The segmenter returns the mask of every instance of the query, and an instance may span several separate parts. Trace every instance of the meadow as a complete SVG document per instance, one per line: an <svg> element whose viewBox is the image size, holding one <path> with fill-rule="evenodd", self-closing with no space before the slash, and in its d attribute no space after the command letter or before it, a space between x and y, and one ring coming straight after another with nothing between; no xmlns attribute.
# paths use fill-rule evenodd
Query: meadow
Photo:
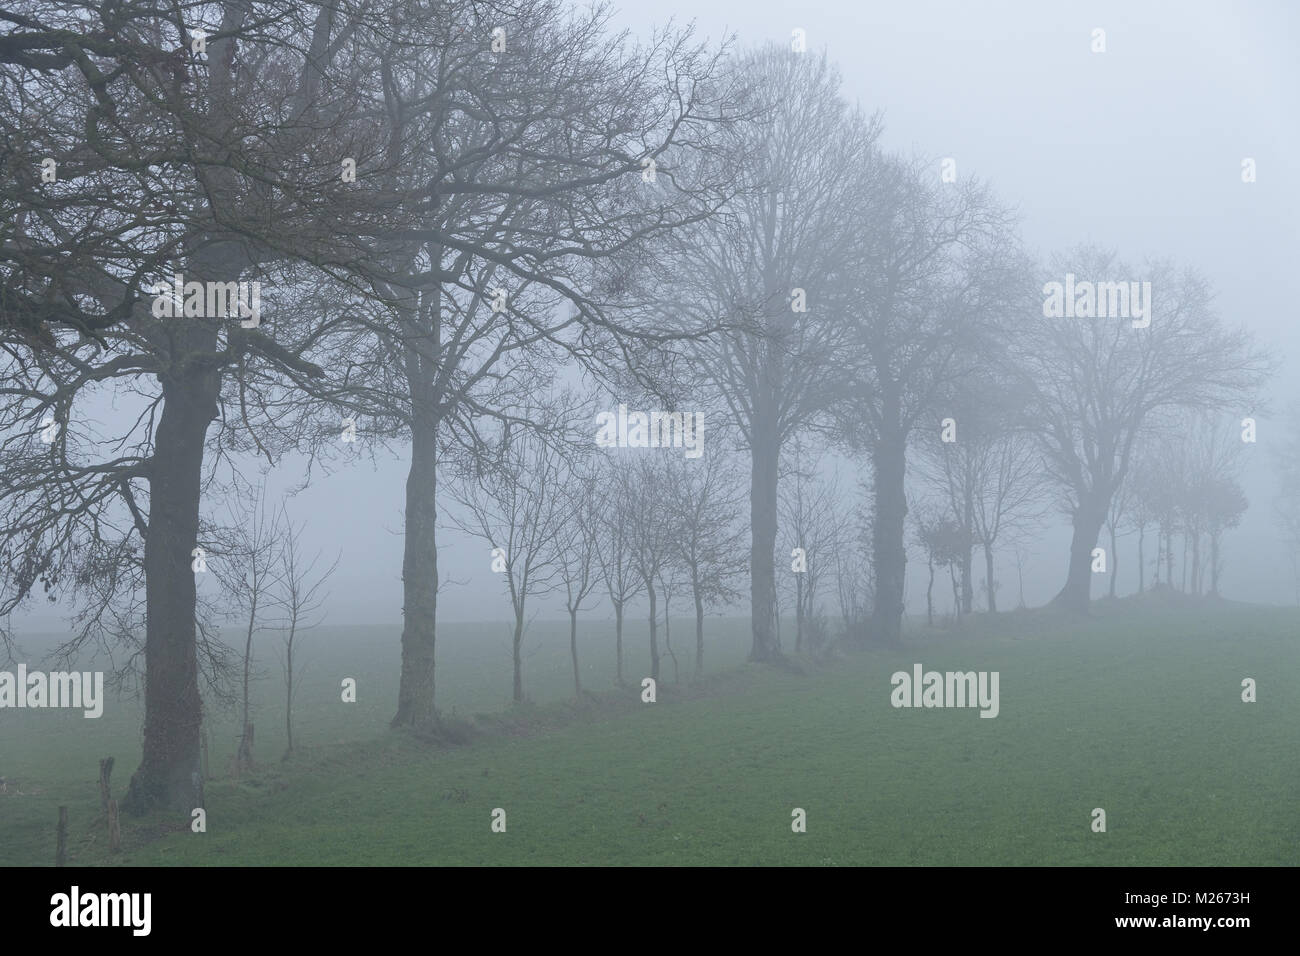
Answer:
<svg viewBox="0 0 1300 956"><path fill-rule="evenodd" d="M706 675L693 679L693 629L673 621L681 683L665 657L656 703L642 703L640 680L648 671L646 628L628 626L626 688L615 690L612 624L592 619L580 631L586 698L574 701L565 623L535 622L525 646L526 705L512 706L506 625L448 625L440 629L438 695L448 728L439 740L390 731L400 652L395 628L320 628L303 639L306 668L295 707L295 753L284 761L283 690L271 634L262 640L253 710L257 767L237 780L228 773L238 734L237 713L213 709L205 834L180 817L123 818L123 851L111 855L96 783L98 757L115 756L114 791L120 797L139 758L139 702L111 697L98 721L58 711L0 711L0 866L51 864L58 805L69 806L71 865L1123 865L1294 865L1300 862L1300 763L1295 740L1300 721L1300 611L1239 606L1174 610L1131 606L1076 620L1036 611L977 617L949 630L914 628L905 649L850 651L785 669L746 664L746 621L709 619ZM918 662L927 669L1000 672L999 716L982 720L977 709L895 709L889 676ZM32 668L46 639L27 637L22 641ZM340 681L357 679L357 703L342 703ZM1245 677L1258 681L1258 702L1240 699ZM793 809L806 811L807 833L791 832ZM1106 810L1107 832L1092 832L1092 810ZM497 808L505 810L506 832L490 829Z"/></svg>

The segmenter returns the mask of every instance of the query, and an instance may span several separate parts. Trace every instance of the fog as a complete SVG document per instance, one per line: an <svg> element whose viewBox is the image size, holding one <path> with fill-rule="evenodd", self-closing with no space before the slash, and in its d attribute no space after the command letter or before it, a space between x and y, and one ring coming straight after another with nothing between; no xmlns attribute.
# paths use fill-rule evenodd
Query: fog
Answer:
<svg viewBox="0 0 1300 956"><path fill-rule="evenodd" d="M805 29L810 51L825 51L844 76L843 95L884 116L884 145L934 159L953 158L960 177L979 177L1018 210L1024 243L1041 257L1084 241L1115 249L1126 261L1152 254L1202 268L1217 289L1216 307L1225 320L1242 322L1286 364L1268 386L1268 407L1239 410L1258 419L1258 442L1248 450L1242 483L1251 504L1244 521L1227 536L1222 593L1238 601L1291 604L1297 595L1290 558L1275 528L1273 504L1277 486L1270 451L1295 422L1287 413L1297 398L1294 369L1300 337L1290 280L1300 243L1300 130L1294 119L1300 67L1293 48L1300 12L1289 3L1024 3L970 4L923 2L893 5L834 3L787 4L747 2L629 5L615 19L639 36L671 19L696 22L699 33L717 41L733 33L738 50L771 41L787 45L793 28ZM399 444L318 479L288 504L295 517L308 520L303 548L342 556L326 610L331 623L400 627L403 500L408 451ZM489 568L490 547L449 527L440 540L440 561L453 581L439 597L439 618L449 621L511 619L500 579ZM1023 591L1031 606L1048 601L1062 585L1069 525L1060 514L1030 545ZM56 609L38 603L14 614L14 627L47 630L61 626ZM304 460L290 456L271 471L267 482L274 495L301 484ZM1132 536L1121 543L1120 594L1136 589ZM908 613L921 610L913 555L908 582ZM1256 159L1258 180L1244 185L1240 176L1243 157ZM1091 30L1105 29L1106 52L1090 52ZM562 611L553 598L540 604L544 616ZM1014 569L1000 563L1009 583Z"/></svg>
<svg viewBox="0 0 1300 956"><path fill-rule="evenodd" d="M563 0L196 3L163 11L146 0L23 0L0 14L0 792L0 862L57 864L224 865L1294 865L1300 542L1300 337L1292 281L1300 245L1300 10L1292 2L786 2L743 0L592 7ZM76 926L76 885L59 883L51 926ZM1123 905L1152 906L1174 887L1132 879ZM289 889L256 902L296 910Z"/></svg>

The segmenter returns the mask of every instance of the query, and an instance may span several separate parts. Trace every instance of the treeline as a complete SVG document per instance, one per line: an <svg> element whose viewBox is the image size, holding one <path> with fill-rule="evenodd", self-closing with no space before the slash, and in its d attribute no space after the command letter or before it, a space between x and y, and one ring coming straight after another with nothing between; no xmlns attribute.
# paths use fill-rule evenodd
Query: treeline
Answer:
<svg viewBox="0 0 1300 956"><path fill-rule="evenodd" d="M519 652L528 602L558 587L574 621L600 588L614 605L618 651L628 602L645 600L655 669L670 607L695 607L695 667L701 666L703 613L748 584L755 661L780 660L779 606L795 608L797 646L817 638L820 598L833 588L844 627L860 640L900 641L909 534L928 540L955 521L963 604L970 606L972 549L993 550L1051 503L1074 525L1061 606L1086 608L1095 545L1145 452L1188 416L1249 411L1270 361L1211 309L1209 281L1189 268L1157 260L1129 266L1102 249L1079 248L1042 266L1020 249L1010 209L964 169L883 149L879 119L846 102L825 57L773 47L747 52L712 48L673 28L639 43L609 30L609 12L545 0L474 3L214 3L162 10L143 0L52 5L30 1L10 6L0 47L0 120L5 130L0 344L4 347L1 614L45 592L76 604L77 635L66 649L127 643L144 675L144 750L125 807L197 807L202 678L214 653L193 564L231 531L217 504L247 494L240 470L304 453L316 469L397 447L410 457L404 509L402 669L394 726L434 724L439 527L450 519L490 543L515 615L515 698L524 696ZM704 416L703 453L597 446L593 414L619 403ZM814 462L826 450L847 459L867 485L833 492ZM1065 309L1049 308L1049 282L1091 290ZM1193 509L1213 551L1227 521ZM726 471L732 447L748 464L738 481ZM922 467L932 475L923 495L907 482ZM1188 533L1188 510L1158 534ZM783 520L799 556L777 548Z"/></svg>

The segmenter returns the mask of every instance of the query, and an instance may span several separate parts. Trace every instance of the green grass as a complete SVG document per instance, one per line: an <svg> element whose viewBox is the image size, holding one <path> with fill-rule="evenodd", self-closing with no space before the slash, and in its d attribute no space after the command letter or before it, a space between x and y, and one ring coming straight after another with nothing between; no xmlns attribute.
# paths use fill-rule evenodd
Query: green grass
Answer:
<svg viewBox="0 0 1300 956"><path fill-rule="evenodd" d="M711 678L674 689L669 667L656 704L638 701L645 634L628 634L630 687L621 695L573 705L564 628L539 624L526 674L538 702L497 719L472 715L497 708L509 690L509 665L497 628L449 628L438 676L442 704L482 730L469 745L441 748L386 729L396 687L395 635L335 634L318 639L296 720L305 749L287 764L278 762L283 743L258 723L261 770L238 782L218 777L207 784L208 833L192 834L183 820L126 821L124 853L109 856L95 786L96 756L117 754L116 791L121 792L138 756L138 712L117 704L98 722L58 713L0 712L0 772L34 793L0 796L0 865L49 863L58 803L71 808L72 863L152 865L560 864L1019 865L1294 865L1300 861L1300 763L1295 740L1300 721L1300 614L1261 609L1155 611L1138 608L1075 624L1043 614L1010 615L950 632L924 632L903 651L868 650L800 673L742 664L745 634L740 621L710 621ZM893 709L889 675L918 661L933 670L998 670L1002 711L996 719L979 719L977 709ZM584 634L589 686L603 690L612 684L612 635L595 623ZM270 680L259 686L259 720L278 721ZM689 628L680 624L675 641L685 676L691 664ZM358 677L359 703L338 703L338 681ZM1241 703L1241 679L1250 676L1259 683L1259 703ZM791 833L791 809L807 810L808 833ZM491 833L490 815L498 806L507 812L507 833ZM1090 832L1092 808L1106 809L1108 833Z"/></svg>

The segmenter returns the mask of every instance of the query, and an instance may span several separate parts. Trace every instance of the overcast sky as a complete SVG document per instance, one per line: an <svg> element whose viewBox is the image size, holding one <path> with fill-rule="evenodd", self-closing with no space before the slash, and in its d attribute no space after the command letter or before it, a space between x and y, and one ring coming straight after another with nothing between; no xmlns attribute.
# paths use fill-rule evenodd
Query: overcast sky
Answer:
<svg viewBox="0 0 1300 956"><path fill-rule="evenodd" d="M1086 241L1113 247L1128 261L1155 254L1200 267L1218 289L1217 309L1229 323L1242 322L1287 364L1272 386L1275 414L1263 417L1245 486L1252 506L1242 527L1227 537L1224 594L1240 600L1281 602L1295 599L1291 571L1272 527L1270 444L1296 425L1284 412L1296 398L1300 332L1294 291L1300 215L1300 56L1300 5L1284 2L920 2L771 2L764 0L630 3L616 21L641 34L654 23L695 18L701 33L716 40L733 31L741 48L773 40L788 45L793 28L803 28L811 51L825 50L844 75L844 94L868 111L884 111L886 146L939 159L954 157L959 176L979 176L1020 211L1022 236L1040 257ZM309 522L309 548L343 552L329 609L330 623L400 625L404 460L342 469L297 497L290 509ZM440 562L458 582L439 598L440 620L504 619L510 615L499 577L489 572L489 545L446 532ZM1047 601L1064 580L1067 539L1062 526L1044 536L1025 586L1030 604ZM1244 185L1240 165L1245 156L1256 159L1259 181ZM292 462L281 468L275 483L286 488L301 476ZM909 610L916 612L924 585L909 575ZM1106 53L1091 53L1093 28L1105 29ZM46 611L26 619L31 628L55 623ZM1005 565L1003 595L1013 595L1014 570ZM1120 592L1133 589L1131 558Z"/></svg>

